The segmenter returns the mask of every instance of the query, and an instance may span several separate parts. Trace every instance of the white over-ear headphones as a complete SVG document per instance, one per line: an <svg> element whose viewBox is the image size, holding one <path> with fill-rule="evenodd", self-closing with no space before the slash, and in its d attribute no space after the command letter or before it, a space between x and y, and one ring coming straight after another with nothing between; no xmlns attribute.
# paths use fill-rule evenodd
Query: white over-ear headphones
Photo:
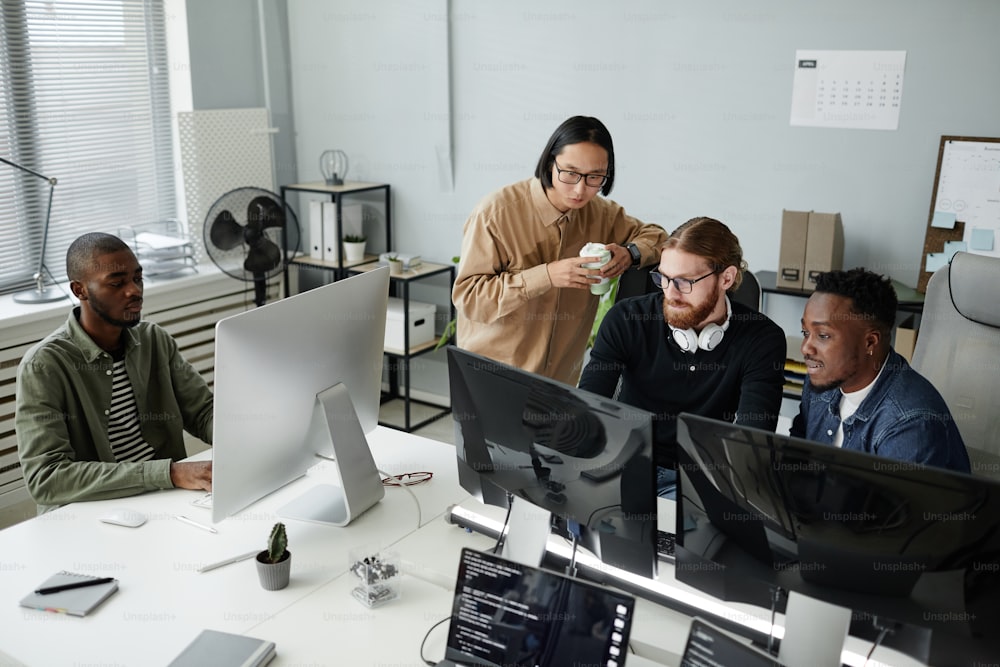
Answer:
<svg viewBox="0 0 1000 667"><path fill-rule="evenodd" d="M722 325L711 323L705 326L698 335L693 329L680 329L668 324L672 332L673 339L684 352L694 353L699 349L710 351L716 348L722 340L731 320L731 306L728 295L726 298L726 318Z"/></svg>

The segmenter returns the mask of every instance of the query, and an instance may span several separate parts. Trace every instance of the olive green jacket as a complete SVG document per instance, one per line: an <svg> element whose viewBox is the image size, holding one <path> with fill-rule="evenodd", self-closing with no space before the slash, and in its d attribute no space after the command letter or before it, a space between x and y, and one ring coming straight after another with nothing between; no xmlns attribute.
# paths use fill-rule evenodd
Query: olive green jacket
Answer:
<svg viewBox="0 0 1000 667"><path fill-rule="evenodd" d="M125 331L125 365L135 396L142 434L155 452L155 459L144 462L116 462L108 437L108 419L113 383L113 357L98 347L80 325L77 307L63 326L29 350L22 359L17 374L15 426L19 456L28 491L42 512L71 502L122 497L157 489L172 488L169 471L170 461L186 458L183 430L211 444L213 425L213 394L200 374L182 357L173 338L158 325L144 321Z"/></svg>

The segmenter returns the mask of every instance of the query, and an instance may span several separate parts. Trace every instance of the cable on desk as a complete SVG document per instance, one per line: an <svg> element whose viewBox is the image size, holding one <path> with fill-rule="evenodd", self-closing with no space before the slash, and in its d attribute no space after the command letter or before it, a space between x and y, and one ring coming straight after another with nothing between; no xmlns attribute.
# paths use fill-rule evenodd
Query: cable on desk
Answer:
<svg viewBox="0 0 1000 667"><path fill-rule="evenodd" d="M873 626L879 630L879 633L866 657L862 667L868 664L874 652L881 644L887 635L895 630L898 625L891 621L887 624L881 625L878 616L873 617Z"/></svg>
<svg viewBox="0 0 1000 667"><path fill-rule="evenodd" d="M772 655L776 654L774 643L775 638L774 633L777 607L785 592L783 588L779 586L772 586L771 591L771 615L770 630L768 634L766 648L768 653Z"/></svg>
<svg viewBox="0 0 1000 667"><path fill-rule="evenodd" d="M513 492L507 491L507 511L502 525L498 534L496 543L493 548L491 553L498 555L500 554L505 540L506 533L511 515L512 507L514 500Z"/></svg>
<svg viewBox="0 0 1000 667"><path fill-rule="evenodd" d="M422 515L420 503L415 494L408 488L409 484L406 483L397 476L389 475L382 470L376 469L379 474L385 477L381 478L382 485L394 485L405 489L412 497L416 506L418 517L417 521L418 525L418 529L422 527ZM336 462L335 458L315 451L314 455L318 458ZM432 476L432 473L413 473L411 474L429 475L431 476L420 480L418 483L429 480Z"/></svg>
<svg viewBox="0 0 1000 667"><path fill-rule="evenodd" d="M420 503L416 496L411 489L408 488L409 484L407 484L398 477L390 475L379 469L378 473L383 476L382 481L383 485L390 486L397 486L407 491L413 499L418 513L418 529L422 527L422 516Z"/></svg>
<svg viewBox="0 0 1000 667"><path fill-rule="evenodd" d="M430 627L421 642L419 650L420 659L428 666L433 667L438 663L434 661L431 661L424 657L424 647L429 636L433 630L442 624L450 620L453 616L449 616L439 621Z"/></svg>

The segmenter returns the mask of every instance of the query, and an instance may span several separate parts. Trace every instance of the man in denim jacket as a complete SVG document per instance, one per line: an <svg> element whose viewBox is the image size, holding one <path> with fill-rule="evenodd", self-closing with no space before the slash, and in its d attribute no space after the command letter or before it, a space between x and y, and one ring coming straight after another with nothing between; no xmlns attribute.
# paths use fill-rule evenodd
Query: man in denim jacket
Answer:
<svg viewBox="0 0 1000 667"><path fill-rule="evenodd" d="M807 302L802 320L802 352L808 372L798 414L793 421L791 435L903 461L935 466L963 472L970 472L970 462L962 438L943 398L930 382L918 373L890 345L890 334L895 321L897 297L889 279L863 269L832 271L818 276L815 291Z"/></svg>

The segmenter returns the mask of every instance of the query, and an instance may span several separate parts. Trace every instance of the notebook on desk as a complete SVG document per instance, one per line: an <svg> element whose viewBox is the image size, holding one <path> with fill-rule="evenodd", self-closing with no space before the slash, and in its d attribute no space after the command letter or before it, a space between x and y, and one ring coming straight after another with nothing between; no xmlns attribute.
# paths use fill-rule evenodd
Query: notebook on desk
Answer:
<svg viewBox="0 0 1000 667"><path fill-rule="evenodd" d="M214 667L265 667L275 656L275 646L274 642L243 635L206 629L198 634L185 649L170 662L168 667L204 667L210 665Z"/></svg>
<svg viewBox="0 0 1000 667"><path fill-rule="evenodd" d="M87 615L118 590L118 580L108 580L90 575L61 571L51 576L38 586L36 591L21 599L20 605L29 608L81 617ZM46 589L56 591L46 594L37 592Z"/></svg>
<svg viewBox="0 0 1000 667"><path fill-rule="evenodd" d="M635 602L630 595L577 579L572 579L549 571L520 564L495 555L464 548L460 562L444 661L438 663L438 667L481 667L501 664L510 667L531 667L554 664L597 665L604 667L620 667L625 661Z"/></svg>

